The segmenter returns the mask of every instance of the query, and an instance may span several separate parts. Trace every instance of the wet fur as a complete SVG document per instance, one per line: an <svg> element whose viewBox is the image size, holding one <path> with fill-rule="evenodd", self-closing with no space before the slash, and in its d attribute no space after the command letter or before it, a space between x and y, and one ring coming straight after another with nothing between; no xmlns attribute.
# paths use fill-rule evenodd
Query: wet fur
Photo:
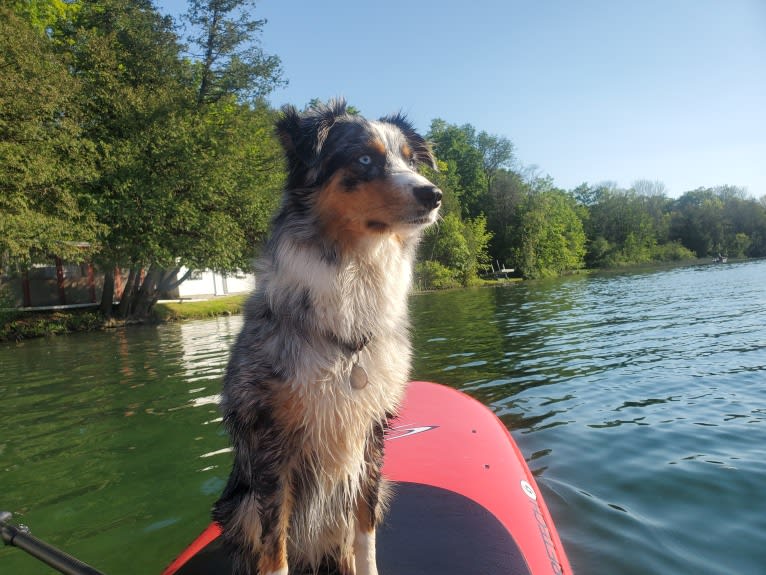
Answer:
<svg viewBox="0 0 766 575"><path fill-rule="evenodd" d="M233 348L224 383L221 409L234 446L234 464L227 484L213 511L233 560L235 573L244 575L288 573L336 571L344 575L376 573L374 538L387 492L381 478L384 430L402 398L410 367L407 302L413 258L421 230L435 220L442 193L417 172L417 164L434 164L429 147L400 114L372 122L346 113L345 102L337 101L302 113L286 106L276 128L287 158L289 174L282 205L273 222L271 237L257 265L257 288L247 304L244 326ZM350 369L356 360L370 376L368 386L358 390L350 387Z"/></svg>

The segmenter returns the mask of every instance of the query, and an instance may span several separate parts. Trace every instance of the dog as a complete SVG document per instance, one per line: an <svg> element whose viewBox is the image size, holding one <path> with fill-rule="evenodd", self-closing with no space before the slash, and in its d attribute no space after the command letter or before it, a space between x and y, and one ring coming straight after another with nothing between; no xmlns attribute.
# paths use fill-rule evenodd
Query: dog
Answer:
<svg viewBox="0 0 766 575"><path fill-rule="evenodd" d="M387 486L381 476L385 429L401 403L409 373L411 356L407 299L417 245L422 231L437 219L443 192L417 170L422 164L436 168L430 147L401 113L372 121L351 113L342 99L301 112L291 106L284 107L275 127L287 161L288 174L280 208L272 221L271 234L256 265L257 287L246 304L244 325L232 349L224 380L221 409L233 445L234 461L228 482L212 511L238 575L283 575L301 572L376 575L375 532L385 506Z"/></svg>

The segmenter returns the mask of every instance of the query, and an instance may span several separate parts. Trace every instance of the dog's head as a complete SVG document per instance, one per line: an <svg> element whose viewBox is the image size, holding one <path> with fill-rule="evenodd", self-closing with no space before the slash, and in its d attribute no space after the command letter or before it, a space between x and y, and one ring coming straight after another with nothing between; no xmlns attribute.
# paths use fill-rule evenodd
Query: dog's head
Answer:
<svg viewBox="0 0 766 575"><path fill-rule="evenodd" d="M345 101L337 100L302 113L286 105L277 124L277 133L287 156L289 173L286 191L299 190L311 197L311 205L316 211L324 232L340 243L349 243L366 235L390 233L411 236L435 221L443 194L436 186L418 172L419 165L435 166L434 158L425 140L417 133L403 115L399 114L372 121L347 113Z"/></svg>

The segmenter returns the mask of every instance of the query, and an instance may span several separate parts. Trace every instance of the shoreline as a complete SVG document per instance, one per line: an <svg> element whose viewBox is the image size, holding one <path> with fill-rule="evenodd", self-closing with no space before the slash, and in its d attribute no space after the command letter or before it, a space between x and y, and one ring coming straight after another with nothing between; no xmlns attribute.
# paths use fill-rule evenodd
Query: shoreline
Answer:
<svg viewBox="0 0 766 575"><path fill-rule="evenodd" d="M132 319L104 318L99 311L88 309L76 309L37 311L25 311L11 312L11 317L0 324L0 343L17 343L30 339L84 332L103 331L128 327L134 325L153 325L171 322L241 314L248 293L224 296L215 299L193 300L181 302L169 301L158 302L147 319Z"/></svg>
<svg viewBox="0 0 766 575"><path fill-rule="evenodd" d="M145 320L131 319L104 318L98 311L91 308L41 311L23 310L0 310L0 344L18 343L30 339L84 332L103 331L128 327L134 325L155 325L169 322L201 319L241 314L249 292L240 294L188 301L165 300L157 303L149 316ZM585 274L590 275L638 272L654 269L664 269L705 264L718 265L707 259L698 259L680 262L651 262L600 269L585 269L574 271L571 275ZM483 279L474 286L449 288L448 289L470 289L511 285L527 281L520 278ZM443 291L439 289L425 290L414 288L411 293L415 295Z"/></svg>

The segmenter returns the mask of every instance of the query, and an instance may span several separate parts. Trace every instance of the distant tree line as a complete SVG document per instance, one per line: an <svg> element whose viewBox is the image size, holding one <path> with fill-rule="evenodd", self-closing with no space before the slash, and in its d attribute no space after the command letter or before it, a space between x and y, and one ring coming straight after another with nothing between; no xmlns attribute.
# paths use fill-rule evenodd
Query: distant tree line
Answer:
<svg viewBox="0 0 766 575"><path fill-rule="evenodd" d="M515 269L524 278L550 277L584 268L604 268L658 262L679 261L722 256L737 258L766 256L766 196L755 199L736 186L721 186L688 191L676 199L669 198L662 182L638 180L628 189L620 189L614 183L583 184L572 190L559 189L550 177L542 175L534 168L519 166L515 158L513 145L507 138L476 131L472 125L456 126L436 118L428 133L439 161L439 173L432 175L445 192L443 220L440 226L429 230L422 248L418 274L422 285L436 287L471 284L493 264Z"/></svg>
<svg viewBox="0 0 766 575"><path fill-rule="evenodd" d="M264 53L258 39L265 21L254 19L252 0L190 0L183 20L191 32L182 39L177 22L159 13L150 0L13 0L0 8L0 272L9 273L56 255L67 260L95 262L106 276L101 311L125 316L146 316L162 290L171 288L181 267L226 272L249 268L255 249L264 237L285 177L281 152L272 127L277 112L266 103L266 95L285 82L278 57ZM526 278L547 277L578 269L711 256L756 257L766 256L766 203L730 186L690 191L671 200L661 184L641 181L625 191L611 184L585 185L567 192L533 169L518 166L510 139L435 119L427 133L438 159L438 171L427 173L445 192L441 223L429 229L422 244L416 278L424 288L472 284L495 263L514 268ZM118 311L112 310L115 269L131 270Z"/></svg>

